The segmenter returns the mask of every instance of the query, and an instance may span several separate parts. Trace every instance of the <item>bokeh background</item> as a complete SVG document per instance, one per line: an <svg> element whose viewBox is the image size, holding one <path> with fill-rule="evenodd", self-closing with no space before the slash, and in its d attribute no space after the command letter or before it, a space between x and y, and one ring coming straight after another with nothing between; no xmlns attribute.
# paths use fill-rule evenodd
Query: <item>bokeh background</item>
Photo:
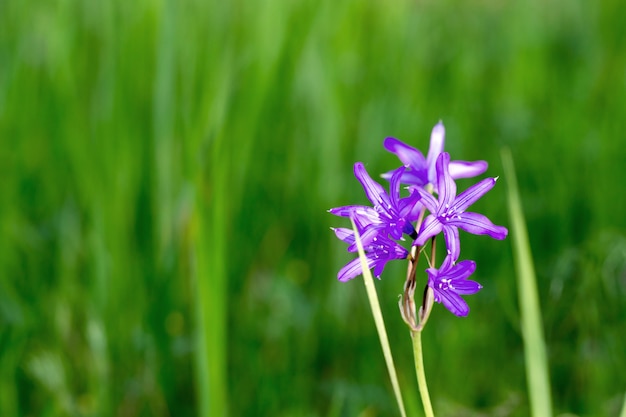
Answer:
<svg viewBox="0 0 626 417"><path fill-rule="evenodd" d="M0 10L0 416L379 416L398 415L361 279L339 284L335 272L352 258L328 228L348 223L325 212L329 207L367 202L352 172L352 163L362 160L373 175L397 167L397 160L381 148L385 136L394 136L426 151L431 128L442 119L447 129L447 149L454 159L489 161L488 176L501 175L500 149L509 146L513 153L536 266L556 415L617 416L626 390L626 176L626 4L618 0L478 1L193 1L150 0L98 2L73 0L2 1ZM511 242L464 235L463 257L478 261L476 278L485 288L469 299L471 314L460 320L437 304L424 334L426 371L436 412L444 416L526 416L529 412ZM406 265L390 264L377 285L409 414L421 415L408 333L396 310ZM474 206L498 224L508 225L505 181Z"/></svg>

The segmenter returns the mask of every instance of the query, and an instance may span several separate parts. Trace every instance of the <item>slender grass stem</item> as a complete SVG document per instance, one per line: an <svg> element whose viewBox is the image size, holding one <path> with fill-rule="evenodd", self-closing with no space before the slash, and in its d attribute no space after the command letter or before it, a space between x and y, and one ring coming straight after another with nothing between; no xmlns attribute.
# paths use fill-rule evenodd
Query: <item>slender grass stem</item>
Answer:
<svg viewBox="0 0 626 417"><path fill-rule="evenodd" d="M430 398L427 385L423 360L421 337L421 331L411 331L411 336L413 347L413 352L418 385L425 415L427 417L434 417L434 415Z"/></svg>
<svg viewBox="0 0 626 417"><path fill-rule="evenodd" d="M363 274L364 282L370 305L383 352L389 375L401 416L406 417L406 412L404 406L399 384L393 360L386 330L372 275L369 269L360 237L353 220L352 224L354 232Z"/></svg>
<svg viewBox="0 0 626 417"><path fill-rule="evenodd" d="M518 286L518 293L520 308L520 314L527 378L527 384L532 416L550 417L552 413L549 376L547 359L536 279L524 216L522 210L511 152L507 147L500 152L508 186L508 203L511 226L511 233Z"/></svg>
<svg viewBox="0 0 626 417"><path fill-rule="evenodd" d="M622 407L621 414L620 412L620 417L626 417L626 393L624 396L624 401Z"/></svg>

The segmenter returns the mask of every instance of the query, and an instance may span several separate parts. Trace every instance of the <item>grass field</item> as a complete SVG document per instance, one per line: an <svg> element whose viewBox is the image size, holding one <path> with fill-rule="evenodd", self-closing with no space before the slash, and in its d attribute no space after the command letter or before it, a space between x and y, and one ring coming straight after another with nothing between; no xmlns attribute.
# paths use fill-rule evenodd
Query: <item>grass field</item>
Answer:
<svg viewBox="0 0 626 417"><path fill-rule="evenodd" d="M381 147L385 136L396 137L426 151L431 127L442 119L447 129L446 147L454 159L489 161L488 176L504 175L499 153L504 145L512 151L537 274L555 415L618 416L626 390L626 175L626 5L619 1L454 2L450 1L176 1L93 2L74 0L0 1L0 416L385 416L398 415L361 279L339 284L335 274L351 257L328 227L349 225L326 212L329 207L367 203L351 165L362 160L373 175L395 168L397 161ZM468 299L472 313L460 320L436 304L423 338L426 372L436 413L440 416L527 416L529 410L511 242L471 236L463 244L464 255L479 264L475 277L485 288ZM390 264L377 287L409 415L421 414L407 330L396 309L406 266ZM474 207L499 224L508 225L505 180Z"/></svg>

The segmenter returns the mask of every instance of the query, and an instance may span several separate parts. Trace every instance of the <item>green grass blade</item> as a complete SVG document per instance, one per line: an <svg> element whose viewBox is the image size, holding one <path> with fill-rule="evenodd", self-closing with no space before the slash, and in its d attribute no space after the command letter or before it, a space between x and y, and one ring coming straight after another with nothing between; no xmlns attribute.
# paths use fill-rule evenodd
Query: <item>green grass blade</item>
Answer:
<svg viewBox="0 0 626 417"><path fill-rule="evenodd" d="M508 148L503 148L501 153L508 189L508 204L515 263L517 277L521 324L524 347L528 392L532 415L539 417L547 417L552 415L552 410L549 377L545 343L535 274L524 216L523 215L511 152Z"/></svg>
<svg viewBox="0 0 626 417"><path fill-rule="evenodd" d="M380 341L388 371L400 412L402 417L406 417L406 413L393 360L386 330L372 275L368 267L364 251L356 225L352 220L352 224L358 249L359 256L363 273L364 282Z"/></svg>
<svg viewBox="0 0 626 417"><path fill-rule="evenodd" d="M620 412L620 417L626 417L626 393L624 396L624 401L622 407L621 414Z"/></svg>
<svg viewBox="0 0 626 417"><path fill-rule="evenodd" d="M202 195L198 196L192 222L190 235L192 250L194 256L191 279L195 294L194 303L196 343L195 354L195 384L198 406L198 415L203 417L220 415L226 417L229 413L227 396L227 348L226 319L227 313L226 258L225 253L227 206L227 189L224 171L219 170L225 166L219 162L219 139L213 147L213 155L211 167L213 194L208 200Z"/></svg>

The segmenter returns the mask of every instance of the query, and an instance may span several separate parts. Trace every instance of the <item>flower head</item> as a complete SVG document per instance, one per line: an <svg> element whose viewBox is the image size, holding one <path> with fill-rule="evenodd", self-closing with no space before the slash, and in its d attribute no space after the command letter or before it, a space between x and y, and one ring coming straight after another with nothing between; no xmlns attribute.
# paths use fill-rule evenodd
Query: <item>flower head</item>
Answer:
<svg viewBox="0 0 626 417"><path fill-rule="evenodd" d="M487 178L469 188L457 196L456 191L456 185L449 172L450 157L448 153L444 152L439 155L436 165L436 172L438 191L438 201L421 187L414 187L421 196L421 202L430 212L422 224L417 238L413 244L421 246L425 244L427 240L443 231L448 254L452 256L452 262L457 261L460 251L460 246L458 228L477 235L486 234L496 239L504 239L509 232L504 226L496 226L485 216L477 213L467 212L465 210L491 189L495 185L497 178Z"/></svg>
<svg viewBox="0 0 626 417"><path fill-rule="evenodd" d="M383 144L386 150L397 155L401 162L408 168L403 174L401 180L405 184L419 186L433 185L437 192L436 169L436 163L438 156L444 151L445 135L445 129L443 123L439 122L433 129L431 134L429 151L426 159L419 150L404 143L396 138L390 137L386 138ZM488 166L487 162L483 161L468 162L464 161L452 161L449 166L450 174L453 179L468 178L476 176L485 172ZM392 172L388 172L382 176L387 179L391 178Z"/></svg>
<svg viewBox="0 0 626 417"><path fill-rule="evenodd" d="M448 255L439 269L431 268L427 269L428 279L428 286L432 288L434 295L434 301L441 303L450 311L457 316L466 316L469 312L469 307L461 295L466 295L473 294L479 291L482 287L479 283L467 279L476 270L476 265L474 261L466 260L454 264L451 257Z"/></svg>
<svg viewBox="0 0 626 417"><path fill-rule="evenodd" d="M379 279L387 262L396 259L406 259L408 255L408 251L394 241L383 235L379 234L373 236L368 244L363 243L363 247L366 254L368 268L374 268L374 275ZM361 260L357 257L344 266L338 273L338 280L344 282L362 274ZM353 252L357 251L356 241L353 230L344 228L331 228L339 239L349 244L348 251Z"/></svg>
<svg viewBox="0 0 626 417"><path fill-rule="evenodd" d="M401 167L393 172L390 181L390 193L388 194L381 185L372 180L362 163L358 162L353 166L355 175L364 188L365 192L374 207L355 205L338 207L328 210L334 215L353 218L361 234L364 246L370 242L372 238L380 234L385 237L390 236L394 239L401 239L404 233L415 237L416 233L411 221L415 220L413 216L413 208L420 198L418 192L413 192L408 197L400 198L400 179L405 169Z"/></svg>

